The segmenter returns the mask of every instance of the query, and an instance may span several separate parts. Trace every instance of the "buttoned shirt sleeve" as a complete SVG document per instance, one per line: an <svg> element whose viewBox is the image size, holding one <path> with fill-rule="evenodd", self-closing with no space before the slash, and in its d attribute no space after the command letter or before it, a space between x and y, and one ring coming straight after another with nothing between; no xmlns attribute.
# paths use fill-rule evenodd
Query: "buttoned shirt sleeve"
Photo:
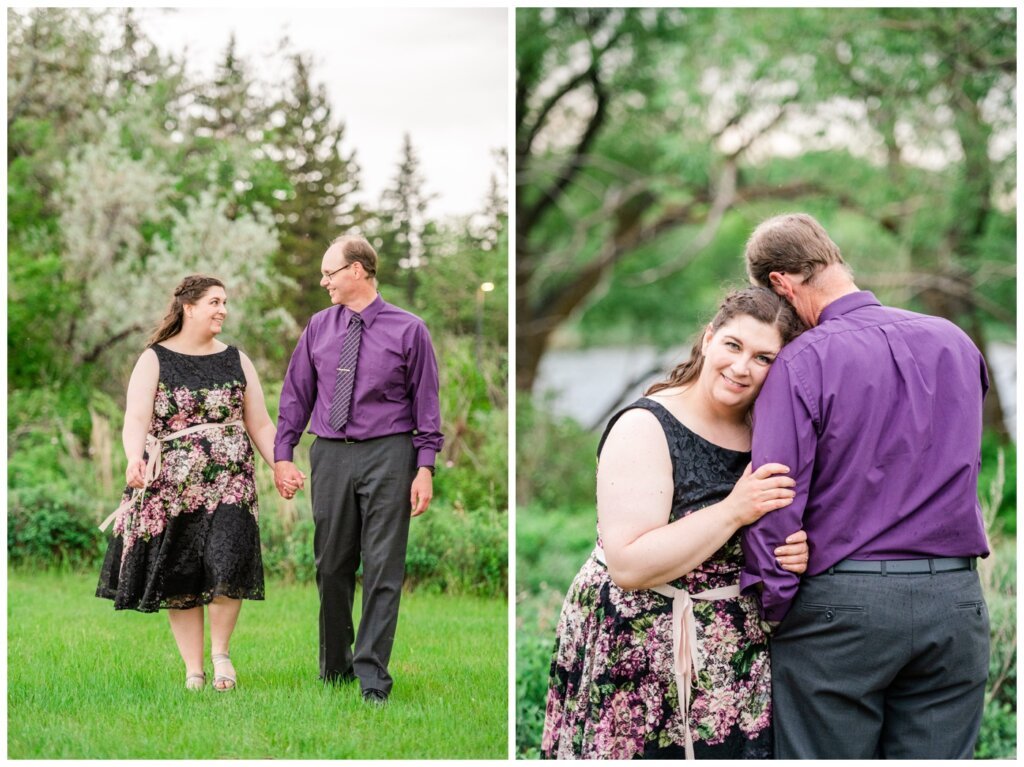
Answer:
<svg viewBox="0 0 1024 767"><path fill-rule="evenodd" d="M310 350L312 321L302 333L290 361L280 396L278 422L274 451L275 461L285 460L290 462L293 458L293 451L309 421L317 394L317 378Z"/></svg>
<svg viewBox="0 0 1024 767"><path fill-rule="evenodd" d="M780 622L787 612L799 586L799 577L781 568L774 555L774 549L784 543L786 537L802 528L817 445L817 433L815 425L819 418L814 401L809 397L799 372L788 365L786 360L775 361L755 405L752 450L752 466L754 470L766 463L780 463L790 468L790 475L795 481L795 498L789 506L769 512L743 531L742 540L745 562L739 583L745 593L762 583L761 599L762 613L767 620Z"/></svg>
<svg viewBox="0 0 1024 767"><path fill-rule="evenodd" d="M415 429L413 444L417 451L417 466L435 466L436 457L443 445L439 396L439 385L438 366L430 335L425 325L419 323L416 327L410 348L407 371L407 384Z"/></svg>

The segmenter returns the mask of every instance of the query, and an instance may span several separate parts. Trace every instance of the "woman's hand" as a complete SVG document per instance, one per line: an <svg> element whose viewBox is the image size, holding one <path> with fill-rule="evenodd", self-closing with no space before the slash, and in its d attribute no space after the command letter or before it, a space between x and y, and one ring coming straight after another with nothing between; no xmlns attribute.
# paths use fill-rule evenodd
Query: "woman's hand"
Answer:
<svg viewBox="0 0 1024 767"><path fill-rule="evenodd" d="M807 542L807 535L805 531L800 530L786 537L785 544L773 550L776 558L782 568L793 573L802 574L806 571L809 557L809 548Z"/></svg>
<svg viewBox="0 0 1024 767"><path fill-rule="evenodd" d="M126 483L131 487L140 489L144 487L145 481L146 463L142 458L131 461L130 459L126 472Z"/></svg>
<svg viewBox="0 0 1024 767"><path fill-rule="evenodd" d="M739 526L745 526L755 522L766 513L788 506L795 496L795 481L786 475L790 468L776 463L769 463L761 466L753 473L749 464L726 500L732 509Z"/></svg>

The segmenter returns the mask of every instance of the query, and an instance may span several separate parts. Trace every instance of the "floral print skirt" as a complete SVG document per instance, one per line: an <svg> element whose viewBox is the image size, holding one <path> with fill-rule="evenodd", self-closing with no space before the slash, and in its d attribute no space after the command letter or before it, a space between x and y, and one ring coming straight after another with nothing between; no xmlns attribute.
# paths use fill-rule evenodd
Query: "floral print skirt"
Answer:
<svg viewBox="0 0 1024 767"><path fill-rule="evenodd" d="M576 576L563 605L552 662L541 753L546 758L684 758L685 726L673 669L672 601L650 590L624 591L613 584L604 565L591 556ZM704 662L691 690L690 729L696 758L772 758L769 656L767 639L754 601L748 597L712 601L694 601L695 622ZM676 584L693 592L737 582L737 576L700 573L699 569Z"/></svg>

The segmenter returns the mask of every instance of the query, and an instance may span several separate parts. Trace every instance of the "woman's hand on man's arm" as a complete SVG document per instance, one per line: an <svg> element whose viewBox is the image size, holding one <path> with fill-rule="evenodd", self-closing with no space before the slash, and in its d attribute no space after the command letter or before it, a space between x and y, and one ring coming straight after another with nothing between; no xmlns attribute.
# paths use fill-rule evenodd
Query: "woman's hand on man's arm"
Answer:
<svg viewBox="0 0 1024 767"><path fill-rule="evenodd" d="M809 549L807 541L807 533L803 530L799 530L788 536L784 545L777 547L774 551L777 560L783 569L801 575L806 571L809 557Z"/></svg>

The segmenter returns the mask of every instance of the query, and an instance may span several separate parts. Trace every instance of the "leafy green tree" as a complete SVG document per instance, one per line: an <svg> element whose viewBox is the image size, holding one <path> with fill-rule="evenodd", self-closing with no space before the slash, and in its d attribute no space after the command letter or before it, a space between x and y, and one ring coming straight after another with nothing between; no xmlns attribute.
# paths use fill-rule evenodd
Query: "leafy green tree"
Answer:
<svg viewBox="0 0 1024 767"><path fill-rule="evenodd" d="M959 322L983 350L992 324L1015 325L1015 227L1016 13L1014 9L947 9L891 9L851 11L834 24L833 42L818 49L822 77L834 85L836 94L861 104L870 128L880 140L889 198L878 216L899 240L907 257L899 267L862 275L867 283L898 289L904 301L918 301L926 311ZM998 392L994 387L986 400L986 425L1007 437ZM936 167L933 173L921 174L921 165Z"/></svg>
<svg viewBox="0 0 1024 767"><path fill-rule="evenodd" d="M860 282L892 301L946 316L963 325L983 349L985 329L1012 327L1015 204L1012 195L1014 48L1012 9L791 9L522 9L517 15L517 387L531 390L539 362L555 332L568 326L608 329L617 315L620 335L660 314L676 326L692 327L723 282L742 279L742 236L767 215L800 207L819 217L856 264ZM999 426L997 398L990 398L989 425Z"/></svg>
<svg viewBox="0 0 1024 767"><path fill-rule="evenodd" d="M189 140L185 106L190 88L176 63L162 58L138 30L132 12L97 14L42 9L10 18L9 52L17 83L11 92L12 131L25 139L9 149L9 197L16 201L10 219L10 291L20 305L11 318L12 379L19 385L35 380L74 380L83 386L110 381L105 355L140 345L144 332L162 312L169 288L189 271L210 271L238 284L236 296L277 290L281 280L267 269L267 259L278 247L268 208L237 185L238 171L258 163L244 136L227 136L219 143ZM271 310L269 322L242 324L250 338L281 332L290 319ZM62 101L65 120L59 132L47 127L46 111L62 111L54 96ZM225 157L230 159L232 182L223 183ZM58 51L76 66L55 66ZM112 21L119 34L107 35Z"/></svg>
<svg viewBox="0 0 1024 767"><path fill-rule="evenodd" d="M91 117L102 105L103 59L100 42L101 14L91 10L40 8L24 11L8 9L8 92L8 190L8 374L11 387L30 386L64 376L68 366L55 340L74 312L71 305L53 298L63 294L65 287L61 277L59 207L52 191L58 186L61 163L72 149L96 138L101 128Z"/></svg>
<svg viewBox="0 0 1024 767"><path fill-rule="evenodd" d="M803 95L798 84L788 84L799 72L798 64L736 32L739 19L718 11L695 9L524 9L518 16L516 107L517 207L516 227L517 387L530 391L540 361L556 329L581 310L606 282L614 267L682 226L696 234L688 251L665 259L655 275L677 273L693 260L713 237L725 213L740 200L803 196L807 189L800 183L766 186L745 171L752 149L789 116L790 106Z"/></svg>

